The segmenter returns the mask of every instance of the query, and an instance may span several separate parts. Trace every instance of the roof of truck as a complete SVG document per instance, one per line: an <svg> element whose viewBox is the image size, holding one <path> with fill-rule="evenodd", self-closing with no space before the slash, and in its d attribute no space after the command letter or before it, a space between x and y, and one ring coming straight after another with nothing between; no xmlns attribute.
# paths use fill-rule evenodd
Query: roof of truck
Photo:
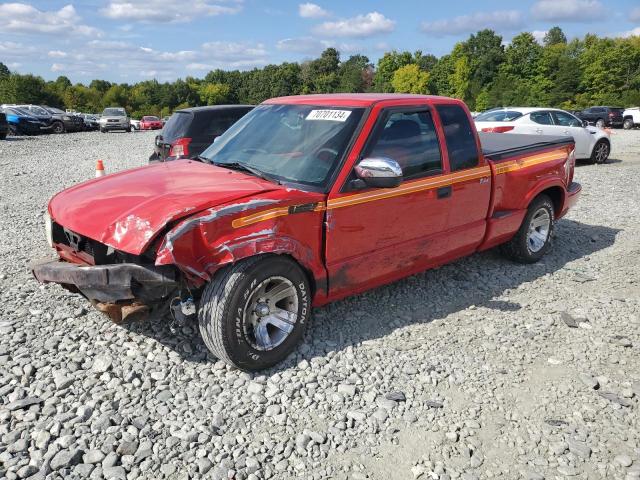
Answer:
<svg viewBox="0 0 640 480"><path fill-rule="evenodd" d="M381 101L396 100L415 100L419 101L430 100L452 100L446 97L428 95L371 93L342 93L340 94L320 94L289 96L273 98L265 101L264 104L296 104L326 106L339 106L362 107L367 107Z"/></svg>

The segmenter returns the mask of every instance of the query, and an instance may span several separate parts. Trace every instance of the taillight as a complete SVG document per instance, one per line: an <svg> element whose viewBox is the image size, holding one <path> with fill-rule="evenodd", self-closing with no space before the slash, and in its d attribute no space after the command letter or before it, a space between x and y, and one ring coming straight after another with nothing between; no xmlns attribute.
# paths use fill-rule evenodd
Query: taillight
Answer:
<svg viewBox="0 0 640 480"><path fill-rule="evenodd" d="M487 133L504 133L512 130L516 127L512 126L498 126L496 127L490 127L482 128L481 131Z"/></svg>
<svg viewBox="0 0 640 480"><path fill-rule="evenodd" d="M188 156L189 154L188 146L192 140L191 138L179 138L171 144L171 147L169 153L169 157L175 157Z"/></svg>
<svg viewBox="0 0 640 480"><path fill-rule="evenodd" d="M575 149L572 149L567 158L565 165L565 170L566 176L567 186L571 185L574 176L575 164Z"/></svg>

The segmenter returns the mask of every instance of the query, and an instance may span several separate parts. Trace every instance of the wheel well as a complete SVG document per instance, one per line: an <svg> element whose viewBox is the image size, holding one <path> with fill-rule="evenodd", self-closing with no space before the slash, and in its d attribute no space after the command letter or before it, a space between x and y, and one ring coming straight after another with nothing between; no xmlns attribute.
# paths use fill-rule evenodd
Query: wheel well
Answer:
<svg viewBox="0 0 640 480"><path fill-rule="evenodd" d="M542 191L533 199L531 203L537 198L542 195L548 196L551 200L554 206L555 214L556 216L560 214L564 201L564 192L562 188L557 186L548 188Z"/></svg>

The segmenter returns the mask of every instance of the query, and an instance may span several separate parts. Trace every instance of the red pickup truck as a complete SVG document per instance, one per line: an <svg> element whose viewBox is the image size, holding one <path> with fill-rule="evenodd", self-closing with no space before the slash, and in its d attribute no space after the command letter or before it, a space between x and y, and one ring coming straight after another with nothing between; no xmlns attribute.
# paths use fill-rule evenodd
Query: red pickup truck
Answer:
<svg viewBox="0 0 640 480"><path fill-rule="evenodd" d="M582 187L574 181L574 144L572 138L517 135L477 134L467 107L459 100L433 96L374 94L290 96L268 100L243 117L197 158L141 167L82 183L54 195L48 206L47 233L59 259L35 265L32 270L39 281L58 283L81 294L118 322L162 305L183 318L197 318L206 346L219 358L247 371L270 367L285 358L302 338L312 308L499 245L516 262L537 262L550 248L554 224L577 200Z"/></svg>

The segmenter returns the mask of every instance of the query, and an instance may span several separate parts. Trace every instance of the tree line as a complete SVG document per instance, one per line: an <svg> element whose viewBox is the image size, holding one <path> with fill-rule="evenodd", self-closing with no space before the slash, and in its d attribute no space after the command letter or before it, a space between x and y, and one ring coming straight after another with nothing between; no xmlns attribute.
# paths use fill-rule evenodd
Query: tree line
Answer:
<svg viewBox="0 0 640 480"><path fill-rule="evenodd" d="M580 109L591 105L640 106L640 37L604 38L589 34L583 38L568 41L560 27L553 27L539 44L531 33L525 32L515 36L506 47L501 36L488 29L470 35L467 40L456 43L451 52L439 58L421 52L396 51L386 52L374 65L365 55L352 55L343 60L336 49L327 47L318 58L300 63L287 62L246 71L212 70L203 78L188 77L171 82L145 81L132 84L93 80L88 86L80 83L74 84L64 75L50 82L34 75L11 72L0 62L0 103L26 103L43 104L87 112L99 112L107 106L124 106L133 117L153 114L163 116L183 107L232 103L257 104L270 97L311 93L369 92L433 94L461 98L475 111L506 105L558 107L568 109Z"/></svg>

